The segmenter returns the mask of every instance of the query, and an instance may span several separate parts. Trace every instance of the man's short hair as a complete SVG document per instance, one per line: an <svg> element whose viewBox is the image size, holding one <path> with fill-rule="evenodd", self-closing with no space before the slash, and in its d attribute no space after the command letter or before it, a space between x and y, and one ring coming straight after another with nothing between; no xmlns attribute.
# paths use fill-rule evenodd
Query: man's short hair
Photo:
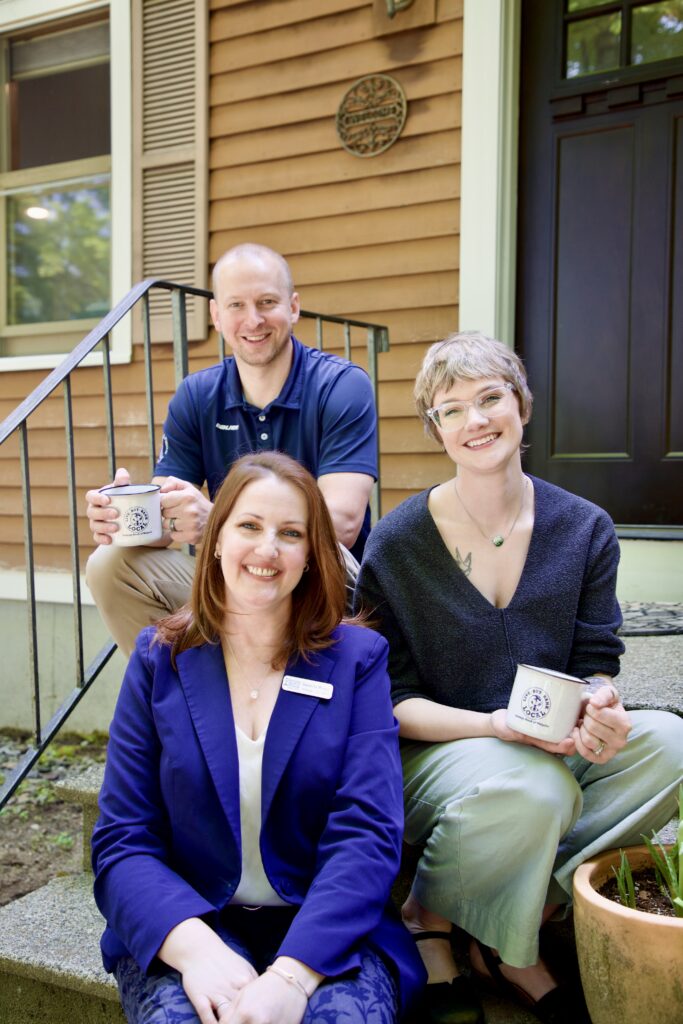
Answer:
<svg viewBox="0 0 683 1024"><path fill-rule="evenodd" d="M260 261L271 260L277 263L283 273L290 297L294 291L293 280L290 267L285 258L274 250L266 246L255 243L242 243L229 249L216 261L212 273L212 287L215 299L217 292L220 268L227 262L235 262L241 259L251 259Z"/></svg>

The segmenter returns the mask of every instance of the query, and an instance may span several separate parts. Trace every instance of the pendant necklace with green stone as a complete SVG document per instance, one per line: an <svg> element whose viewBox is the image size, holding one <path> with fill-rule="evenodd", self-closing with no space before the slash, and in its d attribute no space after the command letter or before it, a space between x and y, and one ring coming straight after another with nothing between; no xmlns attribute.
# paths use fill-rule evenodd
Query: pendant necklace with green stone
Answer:
<svg viewBox="0 0 683 1024"><path fill-rule="evenodd" d="M528 481L525 476L519 508L510 528L505 535L498 533L491 537L482 529L478 522L471 514L465 505L459 493L457 486L457 478L454 482L454 487L456 495L463 509L470 520L477 528L483 537L491 542L496 548L500 548L510 536L516 525L521 514L524 504Z"/></svg>

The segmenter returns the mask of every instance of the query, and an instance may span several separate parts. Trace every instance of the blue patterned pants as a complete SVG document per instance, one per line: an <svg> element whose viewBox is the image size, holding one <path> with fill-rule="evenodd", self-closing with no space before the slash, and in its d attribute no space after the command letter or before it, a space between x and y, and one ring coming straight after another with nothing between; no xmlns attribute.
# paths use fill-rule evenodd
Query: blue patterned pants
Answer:
<svg viewBox="0 0 683 1024"><path fill-rule="evenodd" d="M368 948L364 951L360 970L323 982L312 995L301 1024L395 1024L397 1017L397 986L385 963L377 953ZM122 1006L129 1024L199 1024L199 1019L186 995L179 973L160 964L145 975L130 956L118 962L115 971ZM227 945L250 962L260 974L273 959L294 915L288 907L249 911L236 907L225 910L215 929Z"/></svg>

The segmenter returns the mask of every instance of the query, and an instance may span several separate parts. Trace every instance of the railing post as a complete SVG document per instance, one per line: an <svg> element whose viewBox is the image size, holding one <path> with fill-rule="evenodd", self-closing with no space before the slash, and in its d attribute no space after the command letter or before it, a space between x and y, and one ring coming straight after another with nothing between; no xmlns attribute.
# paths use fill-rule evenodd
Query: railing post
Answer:
<svg viewBox="0 0 683 1024"><path fill-rule="evenodd" d="M116 470L116 463L114 429L112 388L111 387L111 373L110 352L109 333L102 338L105 413L109 471L110 479L114 481Z"/></svg>
<svg viewBox="0 0 683 1024"><path fill-rule="evenodd" d="M149 477L152 478L156 461L155 427L154 416L153 387L150 320L149 301L149 293L145 293L141 298L142 306L143 338L145 373L146 405L147 413L149 450Z"/></svg>
<svg viewBox="0 0 683 1024"><path fill-rule="evenodd" d="M173 350L174 356L175 378L176 388L189 373L185 293L176 287L171 294L172 306Z"/></svg>
<svg viewBox="0 0 683 1024"><path fill-rule="evenodd" d="M323 327L322 318L318 316L316 319L316 341L317 349L321 351L323 350Z"/></svg>
<svg viewBox="0 0 683 1024"><path fill-rule="evenodd" d="M377 462L378 468L380 457L379 430L379 405L378 382L378 352L377 327L370 326L367 333L368 369L374 396L378 427L377 432ZM381 518L381 498L380 479L378 479L373 486L370 499L371 517L373 525Z"/></svg>
<svg viewBox="0 0 683 1024"><path fill-rule="evenodd" d="M41 716L39 682L35 580L30 483L28 441L28 431L26 421L20 424L20 456L24 525L24 538L26 565L28 626L28 643L29 675L32 685L36 744L41 743Z"/></svg>
<svg viewBox="0 0 683 1024"><path fill-rule="evenodd" d="M351 326L346 320L344 323L344 348L345 358L350 362L352 361L351 340Z"/></svg>
<svg viewBox="0 0 683 1024"><path fill-rule="evenodd" d="M67 465L67 477L69 512L74 626L74 642L77 682L77 687L83 687L84 676L82 611L80 585L80 569L78 543L77 502L75 479L75 462L72 406L70 376L64 378L65 434Z"/></svg>

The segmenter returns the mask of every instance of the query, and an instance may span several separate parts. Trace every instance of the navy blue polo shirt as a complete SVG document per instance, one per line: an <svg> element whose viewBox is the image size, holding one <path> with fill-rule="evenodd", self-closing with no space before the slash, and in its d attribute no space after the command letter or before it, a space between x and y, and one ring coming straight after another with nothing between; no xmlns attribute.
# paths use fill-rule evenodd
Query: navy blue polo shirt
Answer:
<svg viewBox="0 0 683 1024"><path fill-rule="evenodd" d="M212 501L233 462L242 455L259 450L282 450L299 461L317 478L331 472L358 472L377 478L376 411L370 380L363 369L340 358L303 345L293 336L293 365L279 395L262 410L245 401L235 360L231 356L218 365L191 374L181 383L169 405L159 458L154 475L178 477L200 487L206 481ZM370 527L369 507L352 553L359 559Z"/></svg>

